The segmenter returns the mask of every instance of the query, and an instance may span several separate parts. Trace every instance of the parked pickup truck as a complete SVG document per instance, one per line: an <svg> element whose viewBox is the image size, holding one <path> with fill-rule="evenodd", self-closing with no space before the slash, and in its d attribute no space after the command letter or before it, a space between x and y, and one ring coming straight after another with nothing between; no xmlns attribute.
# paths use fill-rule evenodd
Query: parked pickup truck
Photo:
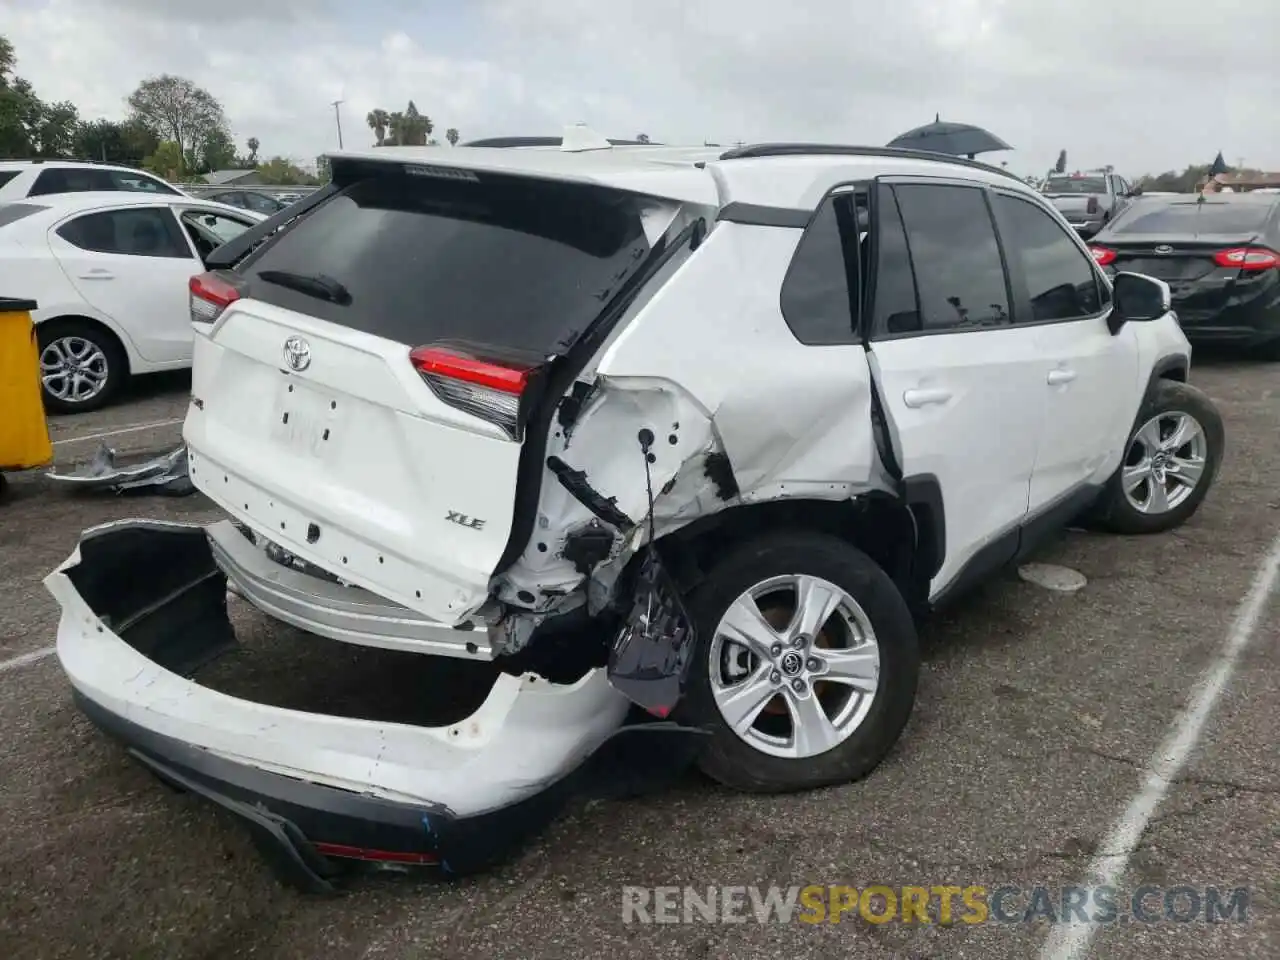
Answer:
<svg viewBox="0 0 1280 960"><path fill-rule="evenodd" d="M1141 188L1132 186L1119 175L1104 173L1066 174L1050 175L1041 191L1063 215L1077 232L1087 238L1095 234L1135 197L1141 194Z"/></svg>

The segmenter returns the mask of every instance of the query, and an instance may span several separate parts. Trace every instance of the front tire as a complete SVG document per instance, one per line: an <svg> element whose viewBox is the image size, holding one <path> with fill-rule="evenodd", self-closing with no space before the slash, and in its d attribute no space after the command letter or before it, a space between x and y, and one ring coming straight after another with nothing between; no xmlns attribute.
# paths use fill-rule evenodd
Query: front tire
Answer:
<svg viewBox="0 0 1280 960"><path fill-rule="evenodd" d="M913 708L920 664L916 629L906 602L889 576L870 557L838 538L819 534L792 533L767 536L741 544L716 565L688 601L699 637L682 713L686 721L707 729L697 762L706 774L725 785L748 793L780 793L856 781L875 769L897 742Z"/></svg>
<svg viewBox="0 0 1280 960"><path fill-rule="evenodd" d="M1113 532L1128 535L1162 533L1180 526L1196 512L1216 477L1225 447L1225 432L1220 413L1203 392L1188 384L1160 379L1143 403L1126 446L1125 457L1103 492L1098 505L1098 524Z"/></svg>
<svg viewBox="0 0 1280 960"><path fill-rule="evenodd" d="M112 333L97 324L73 318L47 321L38 325L37 332L40 355L40 370L44 405L47 412L65 414L85 412L101 409L111 403L128 378L128 363L123 349Z"/></svg>

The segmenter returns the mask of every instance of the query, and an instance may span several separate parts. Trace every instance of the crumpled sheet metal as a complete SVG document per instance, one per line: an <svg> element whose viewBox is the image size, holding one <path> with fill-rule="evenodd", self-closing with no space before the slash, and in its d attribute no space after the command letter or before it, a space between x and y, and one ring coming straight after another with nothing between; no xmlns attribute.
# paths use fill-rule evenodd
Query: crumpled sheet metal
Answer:
<svg viewBox="0 0 1280 960"><path fill-rule="evenodd" d="M189 477L188 455L185 444L164 455L139 463L122 466L116 464L116 451L104 444L99 449L90 462L81 469L72 473L59 473L56 469L48 473L50 479L67 486L93 491L106 490L116 494L139 491L152 492L169 496L185 496L194 493L195 489Z"/></svg>

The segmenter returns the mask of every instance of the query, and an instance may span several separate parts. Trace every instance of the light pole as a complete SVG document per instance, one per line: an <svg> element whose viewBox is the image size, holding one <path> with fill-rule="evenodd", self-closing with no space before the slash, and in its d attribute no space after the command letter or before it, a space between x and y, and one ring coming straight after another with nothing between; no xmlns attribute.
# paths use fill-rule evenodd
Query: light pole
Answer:
<svg viewBox="0 0 1280 960"><path fill-rule="evenodd" d="M338 143L339 149L343 149L343 142L340 113L340 106L344 101L340 99L332 102L335 113L335 120L337 129Z"/></svg>

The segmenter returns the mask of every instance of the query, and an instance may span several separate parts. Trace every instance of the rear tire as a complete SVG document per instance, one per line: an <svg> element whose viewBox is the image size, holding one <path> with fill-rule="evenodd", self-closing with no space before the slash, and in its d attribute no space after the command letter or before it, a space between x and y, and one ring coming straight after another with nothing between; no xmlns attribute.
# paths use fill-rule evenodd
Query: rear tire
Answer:
<svg viewBox="0 0 1280 960"><path fill-rule="evenodd" d="M40 355L42 395L46 412L64 414L87 412L103 408L112 402L129 377L127 356L114 334L99 324L81 318L67 318L47 321L36 326Z"/></svg>
<svg viewBox="0 0 1280 960"><path fill-rule="evenodd" d="M806 533L767 535L740 545L715 566L688 601L698 637L687 695L679 711L685 720L710 732L701 741L698 766L719 783L744 792L781 793L855 781L872 771L897 743L913 708L920 663L915 625L905 600L888 575L864 553L836 537ZM752 644L742 643L743 633L725 631L743 624L756 629ZM732 666L746 678L726 683ZM726 718L735 716L737 731Z"/></svg>
<svg viewBox="0 0 1280 960"><path fill-rule="evenodd" d="M1162 533L1182 525L1198 510L1216 477L1225 448L1225 432L1220 413L1204 393L1189 384L1159 379L1144 402L1126 444L1124 460L1107 484L1096 508L1096 523L1111 532L1128 535Z"/></svg>

